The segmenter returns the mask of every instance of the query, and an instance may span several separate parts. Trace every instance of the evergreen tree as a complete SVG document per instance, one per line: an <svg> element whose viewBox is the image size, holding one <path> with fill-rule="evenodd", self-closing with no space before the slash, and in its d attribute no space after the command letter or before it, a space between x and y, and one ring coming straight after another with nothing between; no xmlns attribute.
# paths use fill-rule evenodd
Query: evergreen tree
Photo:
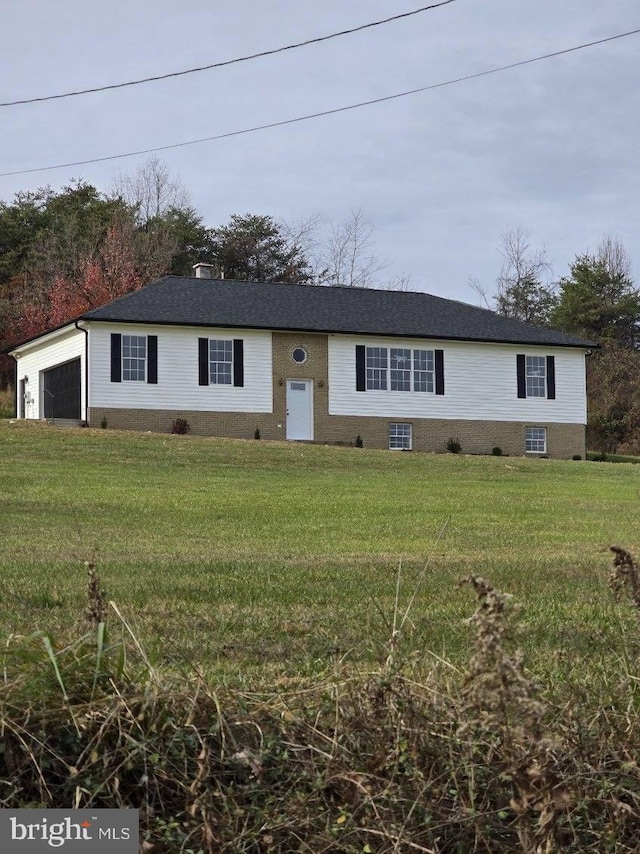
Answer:
<svg viewBox="0 0 640 854"><path fill-rule="evenodd" d="M640 341L640 292L631 279L629 259L620 243L605 237L594 256L587 253L577 256L570 268L570 275L559 281L559 300L552 314L553 324L567 332L584 336L596 342L636 349Z"/></svg>
<svg viewBox="0 0 640 854"><path fill-rule="evenodd" d="M311 271L302 251L298 245L289 241L271 216L247 214L232 216L228 225L212 231L213 255L225 278L263 282L308 283L311 278Z"/></svg>

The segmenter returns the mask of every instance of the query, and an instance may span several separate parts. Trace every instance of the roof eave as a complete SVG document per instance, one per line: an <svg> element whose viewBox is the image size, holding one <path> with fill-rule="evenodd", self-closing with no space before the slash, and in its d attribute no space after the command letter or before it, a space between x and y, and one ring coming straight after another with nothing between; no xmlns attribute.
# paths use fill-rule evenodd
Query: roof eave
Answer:
<svg viewBox="0 0 640 854"><path fill-rule="evenodd" d="M88 322L111 323L178 327L241 329L254 329L262 331L271 331L313 334L329 334L368 336L395 338L412 338L428 340L472 342L479 343L508 344L512 345L557 347L589 350L600 348L597 343L585 341L569 342L550 342L526 340L522 338L494 338L431 334L427 335L413 332L360 331L351 329L337 330L333 328L319 328L283 326L213 322L194 322L113 318L102 318L82 316Z"/></svg>
<svg viewBox="0 0 640 854"><path fill-rule="evenodd" d="M71 331L75 327L75 323L83 319L83 316L78 316L45 331L36 336L31 337L11 345L0 352L7 355L12 355L24 348L50 336L54 337L67 331ZM65 329L69 326L69 330Z"/></svg>

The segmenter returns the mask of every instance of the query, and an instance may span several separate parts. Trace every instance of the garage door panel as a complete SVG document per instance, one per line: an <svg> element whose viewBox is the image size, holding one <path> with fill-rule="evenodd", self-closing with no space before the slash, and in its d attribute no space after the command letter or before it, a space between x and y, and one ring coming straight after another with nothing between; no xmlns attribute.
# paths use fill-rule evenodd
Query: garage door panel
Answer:
<svg viewBox="0 0 640 854"><path fill-rule="evenodd" d="M44 404L45 418L60 418L80 420L81 416L81 372L80 359L78 358L43 372Z"/></svg>

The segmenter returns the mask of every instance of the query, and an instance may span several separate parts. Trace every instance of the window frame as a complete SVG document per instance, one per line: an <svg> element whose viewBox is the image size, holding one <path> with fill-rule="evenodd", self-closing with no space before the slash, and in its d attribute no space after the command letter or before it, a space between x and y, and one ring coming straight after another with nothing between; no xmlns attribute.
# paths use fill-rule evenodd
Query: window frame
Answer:
<svg viewBox="0 0 640 854"><path fill-rule="evenodd" d="M525 354L525 392L527 398L536 398L547 399L547 358L543 355L533 355ZM540 379L542 383L533 382Z"/></svg>
<svg viewBox="0 0 640 854"><path fill-rule="evenodd" d="M429 350L414 348L412 353L413 359L413 391L422 393L435 394L435 349ZM422 356L418 357L417 354L423 354L427 368L415 367L419 357L422 365ZM418 388L418 383L424 379L425 384L425 388Z"/></svg>
<svg viewBox="0 0 640 854"><path fill-rule="evenodd" d="M405 346L392 347L371 345L365 345L365 381L363 391L387 391L405 393L436 394L436 350Z"/></svg>
<svg viewBox="0 0 640 854"><path fill-rule="evenodd" d="M127 334L123 333L121 337L121 382L141 382L146 383L148 376L148 358L149 354L148 335ZM141 346L140 341L144 341L144 353L141 357L136 349L136 355L131 355L131 349L134 345L137 349ZM137 364L135 371L137 375L133 376L132 362ZM133 339L137 339L138 344L132 345ZM142 376L140 376L140 363L142 363ZM128 355L124 355L127 348L129 351Z"/></svg>
<svg viewBox="0 0 640 854"><path fill-rule="evenodd" d="M548 443L547 428L538 426L525 426L525 453L538 455L543 454L547 454ZM531 431L538 431L542 434L538 436L530 436ZM542 448L537 447L533 447L534 444L542 442Z"/></svg>
<svg viewBox="0 0 640 854"><path fill-rule="evenodd" d="M388 348L377 346L365 346L365 365L366 387L367 391L388 391Z"/></svg>
<svg viewBox="0 0 640 854"><path fill-rule="evenodd" d="M209 385L233 386L234 382L234 364L233 339L208 338L208 364ZM218 356L222 353L230 358L218 359L213 359L214 349ZM224 366L225 370L221 371L219 366ZM220 377L226 378L221 381Z"/></svg>
<svg viewBox="0 0 640 854"><path fill-rule="evenodd" d="M413 448L413 434L411 422L389 422L388 427L388 449L394 451L411 451ZM397 428L404 428L400 430Z"/></svg>

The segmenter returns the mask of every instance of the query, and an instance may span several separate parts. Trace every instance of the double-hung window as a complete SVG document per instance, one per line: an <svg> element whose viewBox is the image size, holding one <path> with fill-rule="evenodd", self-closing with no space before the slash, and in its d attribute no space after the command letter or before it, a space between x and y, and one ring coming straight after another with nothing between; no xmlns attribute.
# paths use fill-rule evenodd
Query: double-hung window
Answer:
<svg viewBox="0 0 640 854"><path fill-rule="evenodd" d="M198 382L200 386L207 386L212 385L240 387L244 387L244 343L242 339L229 339L205 338L198 338Z"/></svg>
<svg viewBox="0 0 640 854"><path fill-rule="evenodd" d="M110 333L110 379L112 383L133 382L139 382L154 384L158 384L158 337L154 335L135 335L116 333Z"/></svg>
<svg viewBox="0 0 640 854"><path fill-rule="evenodd" d="M434 375L435 371L434 358L434 351L428 350L414 350L414 371L413 375L414 383L414 391L428 392L433 393L434 389Z"/></svg>
<svg viewBox="0 0 640 854"><path fill-rule="evenodd" d="M556 396L555 373L555 357L551 355L535 355L519 354L516 359L517 375L517 398L533 398L554 400Z"/></svg>
<svg viewBox="0 0 640 854"><path fill-rule="evenodd" d="M358 390L390 390L394 392L420 392L433 393L436 388L436 366L435 351L400 347L360 347L364 357L365 369L362 386ZM436 393L443 393L443 381L442 390ZM355 359L358 360L358 352Z"/></svg>
<svg viewBox="0 0 640 854"><path fill-rule="evenodd" d="M386 390L388 386L387 382L388 362L387 348L379 347L366 347L366 385L367 389L378 390Z"/></svg>
<svg viewBox="0 0 640 854"><path fill-rule="evenodd" d="M526 356L526 391L527 397L546 397L546 358L543 356Z"/></svg>
<svg viewBox="0 0 640 854"><path fill-rule="evenodd" d="M390 387L392 391L411 391L411 373L412 367L411 350L402 348L390 348Z"/></svg>
<svg viewBox="0 0 640 854"><path fill-rule="evenodd" d="M527 453L536 453L545 454L547 451L547 433L546 428L540 427L527 427L525 433L525 449Z"/></svg>
<svg viewBox="0 0 640 854"><path fill-rule="evenodd" d="M147 342L147 336L127 335L122 334L122 381L137 381L146 382Z"/></svg>
<svg viewBox="0 0 640 854"><path fill-rule="evenodd" d="M233 340L225 340L209 339L209 384L232 385L233 348Z"/></svg>
<svg viewBox="0 0 640 854"><path fill-rule="evenodd" d="M389 423L389 450L412 450L412 423Z"/></svg>

